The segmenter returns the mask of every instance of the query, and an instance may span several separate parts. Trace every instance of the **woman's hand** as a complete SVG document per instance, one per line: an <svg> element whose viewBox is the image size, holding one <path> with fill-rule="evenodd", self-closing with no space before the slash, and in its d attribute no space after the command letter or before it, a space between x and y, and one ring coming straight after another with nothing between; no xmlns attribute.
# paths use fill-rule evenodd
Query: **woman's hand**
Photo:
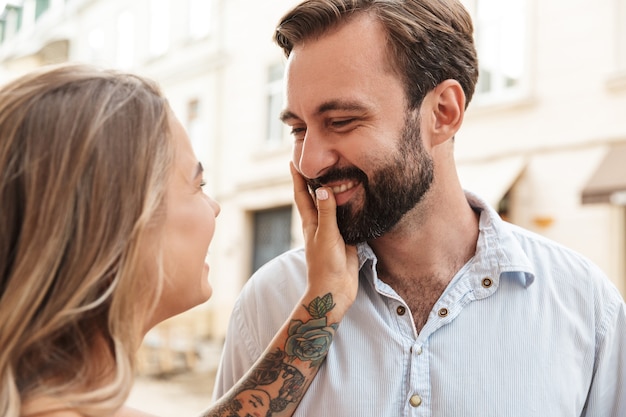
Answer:
<svg viewBox="0 0 626 417"><path fill-rule="evenodd" d="M308 278L308 293L322 295L331 293L336 306L333 314L338 314L342 317L356 297L358 286L358 260L356 247L345 244L337 226L336 209L336 203L332 190L327 187L319 187L312 196L305 180L291 162L290 166L294 188L294 198L302 220L302 225L305 243Z"/></svg>

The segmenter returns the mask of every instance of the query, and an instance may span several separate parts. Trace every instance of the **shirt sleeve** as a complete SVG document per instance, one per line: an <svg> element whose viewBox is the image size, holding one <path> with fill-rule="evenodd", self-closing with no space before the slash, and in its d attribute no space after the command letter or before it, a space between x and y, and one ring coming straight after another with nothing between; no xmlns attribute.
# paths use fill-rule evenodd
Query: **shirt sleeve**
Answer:
<svg viewBox="0 0 626 417"><path fill-rule="evenodd" d="M217 372L213 394L213 402L222 397L233 386L239 381L256 360L260 353L250 344L253 339L245 323L244 314L242 310L243 300L241 295L235 305L232 312L224 345L221 361Z"/></svg>
<svg viewBox="0 0 626 417"><path fill-rule="evenodd" d="M612 294L601 304L606 310L605 319L598 330L598 343L594 375L587 401L582 417L593 417L597 416L614 417L626 416L626 306L623 299L617 294Z"/></svg>

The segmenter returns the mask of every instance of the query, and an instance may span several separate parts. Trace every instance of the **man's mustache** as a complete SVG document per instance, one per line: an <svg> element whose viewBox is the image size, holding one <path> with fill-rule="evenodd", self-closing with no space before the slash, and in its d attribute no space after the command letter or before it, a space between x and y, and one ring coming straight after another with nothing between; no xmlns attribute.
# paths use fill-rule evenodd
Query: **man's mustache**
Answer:
<svg viewBox="0 0 626 417"><path fill-rule="evenodd" d="M368 182L367 176L361 169L354 167L345 167L343 168L335 168L328 171L323 175L312 179L306 178L306 181L309 187L312 191L326 184L333 182L340 181L353 180L361 183L365 186Z"/></svg>

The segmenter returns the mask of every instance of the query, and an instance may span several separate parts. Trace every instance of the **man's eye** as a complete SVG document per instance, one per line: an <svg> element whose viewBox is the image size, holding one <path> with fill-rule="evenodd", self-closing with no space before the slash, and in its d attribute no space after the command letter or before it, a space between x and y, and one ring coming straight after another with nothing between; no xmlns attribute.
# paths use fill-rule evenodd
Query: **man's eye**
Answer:
<svg viewBox="0 0 626 417"><path fill-rule="evenodd" d="M353 122L354 122L355 119L354 118L351 118L347 119L343 119L335 120L331 121L330 125L334 128L341 128L346 126Z"/></svg>
<svg viewBox="0 0 626 417"><path fill-rule="evenodd" d="M306 132L306 128L302 127L293 127L291 130L291 135L297 136L302 135Z"/></svg>

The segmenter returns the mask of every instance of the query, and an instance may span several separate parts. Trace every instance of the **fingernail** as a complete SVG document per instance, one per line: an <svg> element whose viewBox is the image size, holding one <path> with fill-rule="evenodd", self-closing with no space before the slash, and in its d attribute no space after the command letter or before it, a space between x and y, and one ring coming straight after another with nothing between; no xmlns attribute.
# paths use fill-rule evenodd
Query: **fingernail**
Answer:
<svg viewBox="0 0 626 417"><path fill-rule="evenodd" d="M327 200L329 197L328 191L325 189L321 188L317 188L315 191L317 199L320 200Z"/></svg>

